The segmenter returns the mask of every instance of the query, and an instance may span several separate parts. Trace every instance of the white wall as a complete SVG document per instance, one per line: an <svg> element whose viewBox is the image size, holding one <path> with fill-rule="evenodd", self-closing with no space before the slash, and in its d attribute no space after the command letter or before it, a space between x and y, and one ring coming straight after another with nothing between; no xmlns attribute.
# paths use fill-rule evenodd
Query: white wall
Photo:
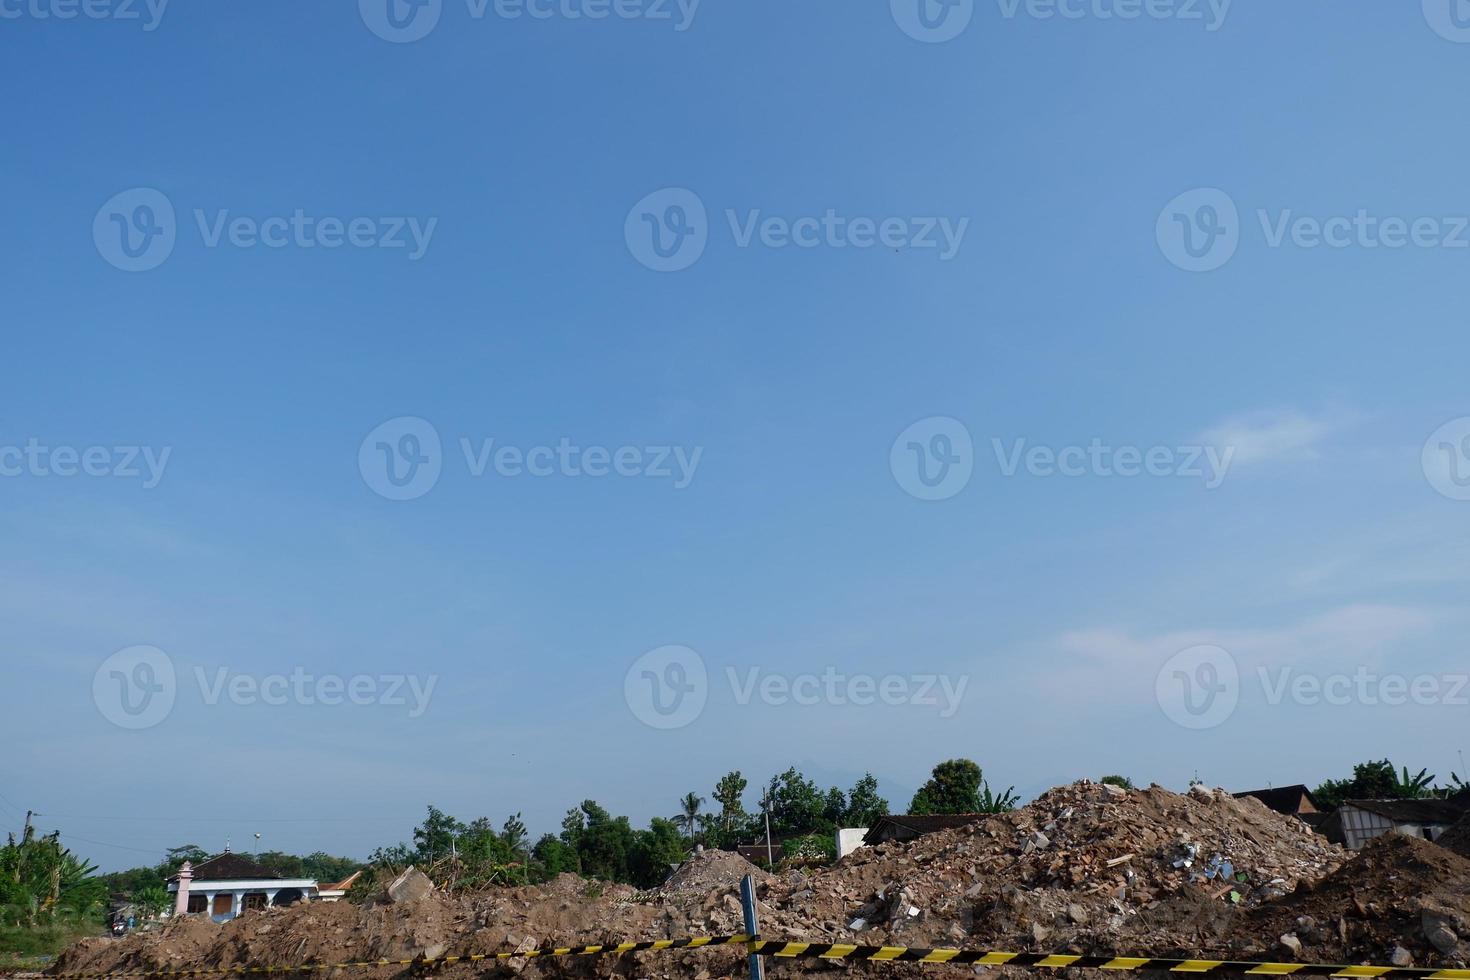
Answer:
<svg viewBox="0 0 1470 980"><path fill-rule="evenodd" d="M837 858L842 858L863 846L862 841L867 832L868 828L844 828L836 830L836 838Z"/></svg>

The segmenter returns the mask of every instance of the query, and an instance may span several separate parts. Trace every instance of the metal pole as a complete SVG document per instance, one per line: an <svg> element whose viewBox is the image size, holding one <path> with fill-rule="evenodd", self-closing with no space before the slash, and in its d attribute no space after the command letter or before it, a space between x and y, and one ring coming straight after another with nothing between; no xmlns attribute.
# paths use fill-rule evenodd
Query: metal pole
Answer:
<svg viewBox="0 0 1470 980"><path fill-rule="evenodd" d="M759 939L759 929L756 911L756 904L754 883L752 875L744 875L741 881L741 894L745 932L753 941ZM751 980L764 980L763 962L759 954L752 952L748 956Z"/></svg>
<svg viewBox="0 0 1470 980"><path fill-rule="evenodd" d="M769 811L767 809L764 814L765 820L766 841L768 856L768 871L775 872L769 815Z"/></svg>

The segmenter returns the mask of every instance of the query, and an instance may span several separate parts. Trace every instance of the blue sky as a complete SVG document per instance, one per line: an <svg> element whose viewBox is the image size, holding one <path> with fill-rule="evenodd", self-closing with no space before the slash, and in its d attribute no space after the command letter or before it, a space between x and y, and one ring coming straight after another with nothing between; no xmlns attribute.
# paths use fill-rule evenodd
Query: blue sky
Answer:
<svg viewBox="0 0 1470 980"><path fill-rule="evenodd" d="M386 2L98 4L71 20L66 0L0 0L0 75L7 83L4 220L6 380L0 402L0 642L11 682L0 687L0 813L17 828L26 807L107 868L139 864L184 841L356 854L407 836L429 801L466 818L520 811L537 834L586 796L642 822L737 767L755 783L791 764L844 787L870 769L899 808L938 760L966 755L1027 797L1060 782L1117 771L1180 788L1193 776L1239 789L1337 776L1368 756L1460 774L1465 725L1466 446L1466 135L1455 125L1470 49L1449 2L1067 2L1064 17L1043 3L927 1L928 34L915 1L625 3L597 20L597 0L480 8L467 0L396 10L417 41L387 28ZM361 704L250 694L293 674L366 681ZM145 728L114 723L159 674L136 673L141 663L171 669L167 711ZM677 728L648 706L666 680L700 687ZM1117 448L1156 449L1156 475L1118 476ZM853 704L853 679L893 676L892 703ZM799 704L780 690L815 674L839 685ZM1228 462L1218 480L1194 474L1209 449ZM660 272L652 232L684 249ZM583 466L588 446L606 452L599 477ZM150 268L130 272L121 231Z"/></svg>

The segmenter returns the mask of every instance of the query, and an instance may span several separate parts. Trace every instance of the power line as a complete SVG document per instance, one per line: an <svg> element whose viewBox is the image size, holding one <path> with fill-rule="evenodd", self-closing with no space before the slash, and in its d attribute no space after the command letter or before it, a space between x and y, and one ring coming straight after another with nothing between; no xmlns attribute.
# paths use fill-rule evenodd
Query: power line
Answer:
<svg viewBox="0 0 1470 980"><path fill-rule="evenodd" d="M67 839L100 846L144 853L154 855L160 855L160 861L163 852L159 849L146 849L106 842L98 841L72 834L62 834L58 831L58 835Z"/></svg>

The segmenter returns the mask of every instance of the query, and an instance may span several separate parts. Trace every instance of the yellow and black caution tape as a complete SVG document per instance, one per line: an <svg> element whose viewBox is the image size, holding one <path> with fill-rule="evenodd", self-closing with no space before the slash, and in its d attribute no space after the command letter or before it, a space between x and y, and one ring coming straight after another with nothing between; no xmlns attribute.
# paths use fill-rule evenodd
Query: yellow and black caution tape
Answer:
<svg viewBox="0 0 1470 980"><path fill-rule="evenodd" d="M1152 971L1194 975L1323 976L1346 978L1420 978L1424 980L1470 980L1470 969L1237 961L1228 960L1029 953L939 948L771 941L748 935L730 935L564 947L546 947L523 951L394 959L364 960L296 965L136 972L70 973L52 975L54 980L122 980L126 978L178 978L227 975L315 973L348 968L417 967L553 956L588 956L740 945L749 953L782 958L818 958L826 960L930 963L1062 969L1086 968L1128 972Z"/></svg>
<svg viewBox="0 0 1470 980"><path fill-rule="evenodd" d="M1431 980L1470 980L1470 970L1381 966L1285 963L1156 957L1134 957L1033 953L1014 953L998 951L796 942L756 941L749 944L749 952L781 958L811 958L899 962L942 963L1060 969L1088 968L1117 971L1157 971L1186 974L1248 974L1260 976L1329 976L1349 978L1413 977Z"/></svg>

